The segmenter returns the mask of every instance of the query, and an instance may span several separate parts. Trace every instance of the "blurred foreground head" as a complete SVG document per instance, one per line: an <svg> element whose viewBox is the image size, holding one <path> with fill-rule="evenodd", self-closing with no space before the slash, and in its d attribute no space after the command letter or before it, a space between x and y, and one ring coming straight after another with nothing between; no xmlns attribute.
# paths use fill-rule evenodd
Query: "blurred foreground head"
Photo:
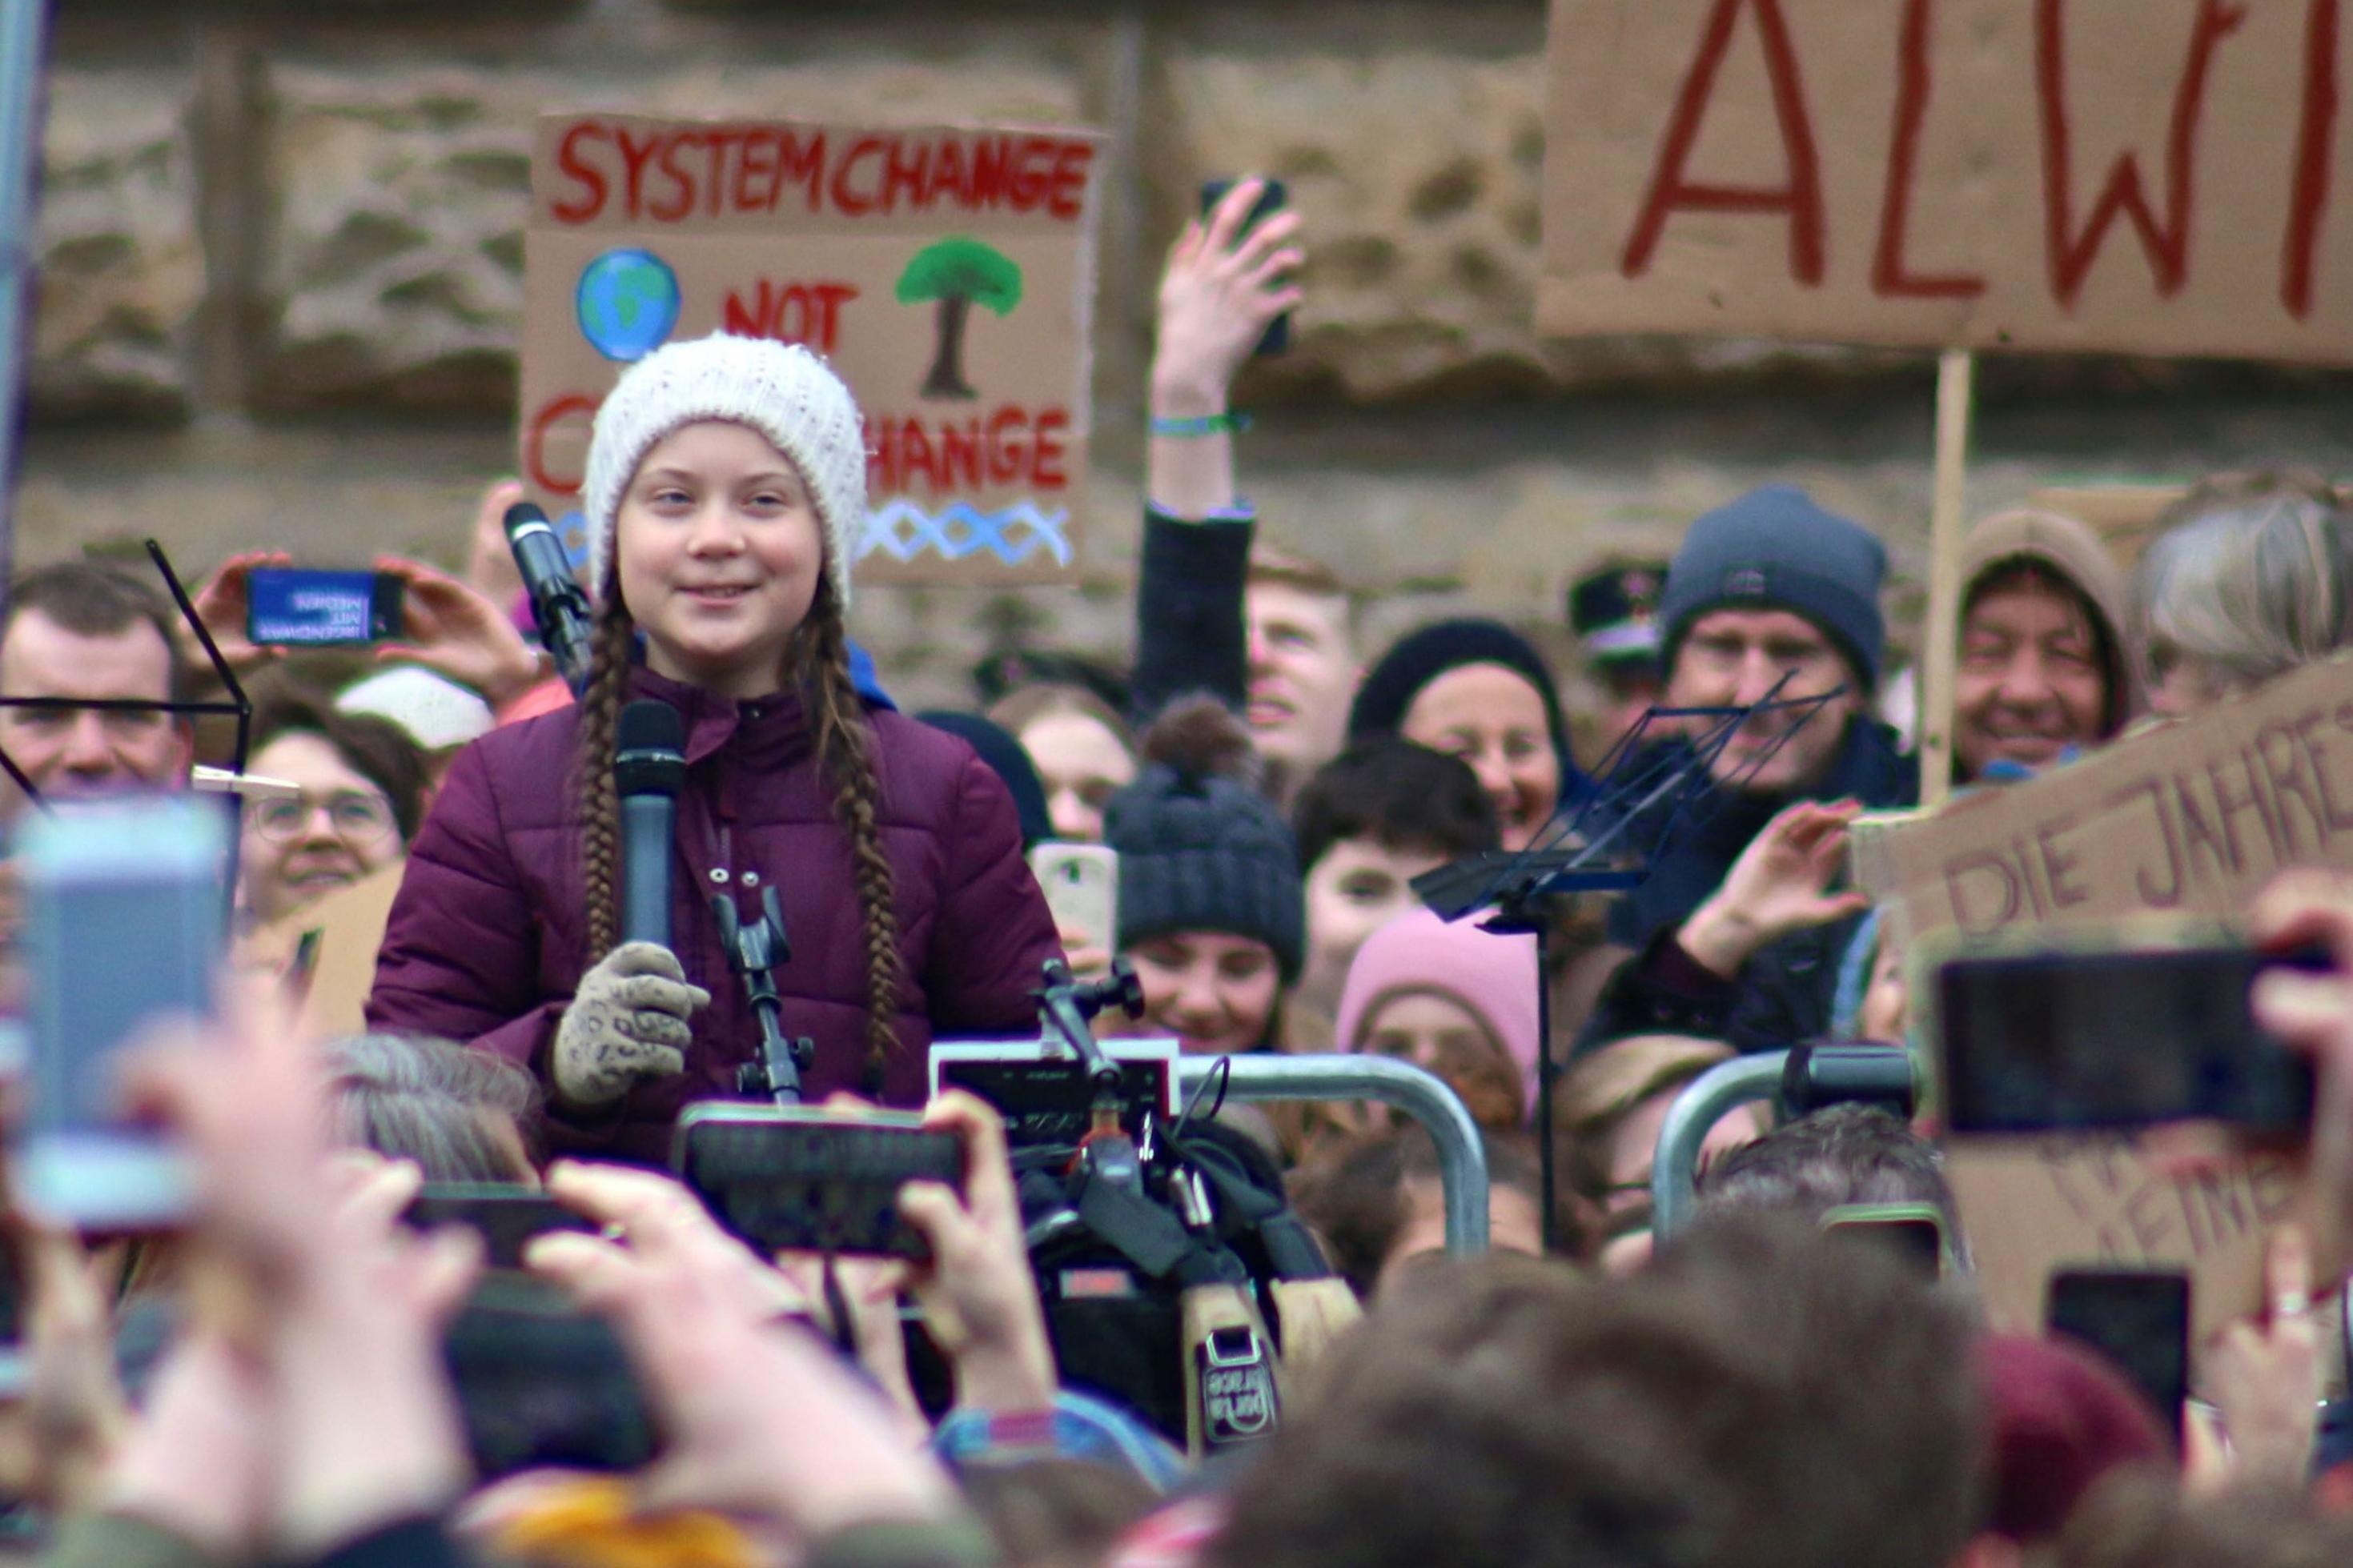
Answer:
<svg viewBox="0 0 2353 1568"><path fill-rule="evenodd" d="M1761 1218L1705 1224L1679 1238L1647 1273L1620 1282L1584 1283L1549 1266L1505 1258L1426 1272L1319 1368L1314 1392L1238 1489L1230 1526L1208 1560L1233 1568L1447 1563L1451 1568L1917 1568L1948 1562L1969 1537L1978 1514L1978 1434L1966 1328L1957 1310L1882 1257L1826 1243L1800 1223Z"/></svg>

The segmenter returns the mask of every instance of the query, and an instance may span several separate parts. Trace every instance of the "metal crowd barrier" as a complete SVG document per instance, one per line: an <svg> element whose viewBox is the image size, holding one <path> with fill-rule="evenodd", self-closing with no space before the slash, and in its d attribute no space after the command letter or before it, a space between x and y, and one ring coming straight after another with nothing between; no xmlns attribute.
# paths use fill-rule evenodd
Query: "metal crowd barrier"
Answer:
<svg viewBox="0 0 2353 1568"><path fill-rule="evenodd" d="M1661 1127L1651 1171L1652 1235L1662 1240L1688 1224L1694 1206L1698 1157L1709 1131L1724 1115L1744 1104L1772 1098L1780 1090L1789 1053L1778 1051L1736 1057L1715 1066L1689 1084L1673 1100Z"/></svg>
<svg viewBox="0 0 2353 1568"><path fill-rule="evenodd" d="M1179 1094L1186 1100L1221 1072L1228 1072L1225 1098L1238 1101L1372 1100L1391 1105L1412 1116L1432 1137L1438 1152L1444 1205L1447 1250L1453 1257L1482 1254L1489 1247L1488 1170L1478 1128L1459 1096L1439 1078L1425 1069L1393 1058L1362 1054L1248 1054L1225 1057L1184 1057L1178 1062Z"/></svg>

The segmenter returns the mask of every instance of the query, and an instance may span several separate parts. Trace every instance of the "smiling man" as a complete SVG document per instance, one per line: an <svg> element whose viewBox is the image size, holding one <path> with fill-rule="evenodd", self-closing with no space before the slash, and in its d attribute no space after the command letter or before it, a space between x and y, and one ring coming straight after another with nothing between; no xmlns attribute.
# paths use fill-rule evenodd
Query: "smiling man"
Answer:
<svg viewBox="0 0 2353 1568"><path fill-rule="evenodd" d="M46 800L63 800L138 790L173 789L185 785L193 758L193 734L186 721L160 706L185 694L186 677L171 634L170 611L160 595L139 581L105 567L76 561L29 572L13 586L0 630L0 693L12 698L146 702L159 705L146 710L0 707L0 746ZM12 818L26 806L22 793L11 782L0 790L0 814Z"/></svg>
<svg viewBox="0 0 2353 1568"><path fill-rule="evenodd" d="M1868 530L1828 511L1795 488L1770 485L1697 519L1672 565L1660 605L1668 706L1742 707L1761 703L1778 687L1784 700L1820 700L1810 710L1770 710L1741 726L1709 763L1712 787L1721 797L1650 867L1648 878L1623 900L1612 917L1612 940L1637 948L1683 920L1715 889L1746 846L1783 806L1798 799L1853 800L1872 808L1909 805L1918 798L1916 764L1899 754L1894 732L1872 718L1869 704L1879 678L1884 630L1878 601L1885 573L1885 549ZM1648 750L1650 762L1693 742L1678 736ZM1632 835L1639 844L1651 837L1644 823Z"/></svg>
<svg viewBox="0 0 2353 1568"><path fill-rule="evenodd" d="M2036 773L2111 739L2129 721L2137 702L2133 664L2121 633L2127 595L2121 568L2087 525L2061 513L2021 507L1980 521L1964 543L1963 615L1956 687L1954 738L1956 778L1964 783Z"/></svg>

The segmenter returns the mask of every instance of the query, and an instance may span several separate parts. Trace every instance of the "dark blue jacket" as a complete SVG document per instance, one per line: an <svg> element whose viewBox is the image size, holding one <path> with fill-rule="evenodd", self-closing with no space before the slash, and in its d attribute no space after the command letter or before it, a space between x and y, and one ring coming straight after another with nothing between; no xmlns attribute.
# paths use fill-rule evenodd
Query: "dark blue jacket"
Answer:
<svg viewBox="0 0 2353 1568"><path fill-rule="evenodd" d="M1635 847L1646 852L1664 831L1667 841L1651 860L1644 882L1623 896L1610 915L1610 940L1627 947L1642 948L1662 932L1680 926L1718 887L1735 861L1774 816L1796 800L1856 800L1873 810L1907 806L1918 802L1917 760L1899 753L1894 731L1871 719L1853 719L1826 775L1810 788L1788 794L1710 794L1694 805L1691 819L1670 829L1668 818L1677 803L1665 800L1631 824L1627 837ZM1672 761L1675 751L1691 752L1689 740L1676 737L1645 752L1628 764L1628 772Z"/></svg>

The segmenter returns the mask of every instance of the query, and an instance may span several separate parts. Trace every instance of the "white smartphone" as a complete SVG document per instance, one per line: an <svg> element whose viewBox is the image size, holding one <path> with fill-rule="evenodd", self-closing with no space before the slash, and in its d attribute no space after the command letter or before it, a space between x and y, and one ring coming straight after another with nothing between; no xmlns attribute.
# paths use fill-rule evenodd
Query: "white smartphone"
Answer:
<svg viewBox="0 0 2353 1568"><path fill-rule="evenodd" d="M14 1173L19 1198L41 1219L93 1235L132 1234L172 1227L185 1215L191 1183L184 1154L154 1130L127 1124L118 1114L113 1059L147 1026L166 1016L209 1016L226 950L226 868L228 829L218 800L183 795L72 804L26 822L18 845L26 898L28 1023L25 1109Z"/></svg>
<svg viewBox="0 0 2353 1568"><path fill-rule="evenodd" d="M1114 850L1097 845L1046 840L1031 849L1030 862L1067 948L1090 947L1115 952L1117 933L1118 855Z"/></svg>

